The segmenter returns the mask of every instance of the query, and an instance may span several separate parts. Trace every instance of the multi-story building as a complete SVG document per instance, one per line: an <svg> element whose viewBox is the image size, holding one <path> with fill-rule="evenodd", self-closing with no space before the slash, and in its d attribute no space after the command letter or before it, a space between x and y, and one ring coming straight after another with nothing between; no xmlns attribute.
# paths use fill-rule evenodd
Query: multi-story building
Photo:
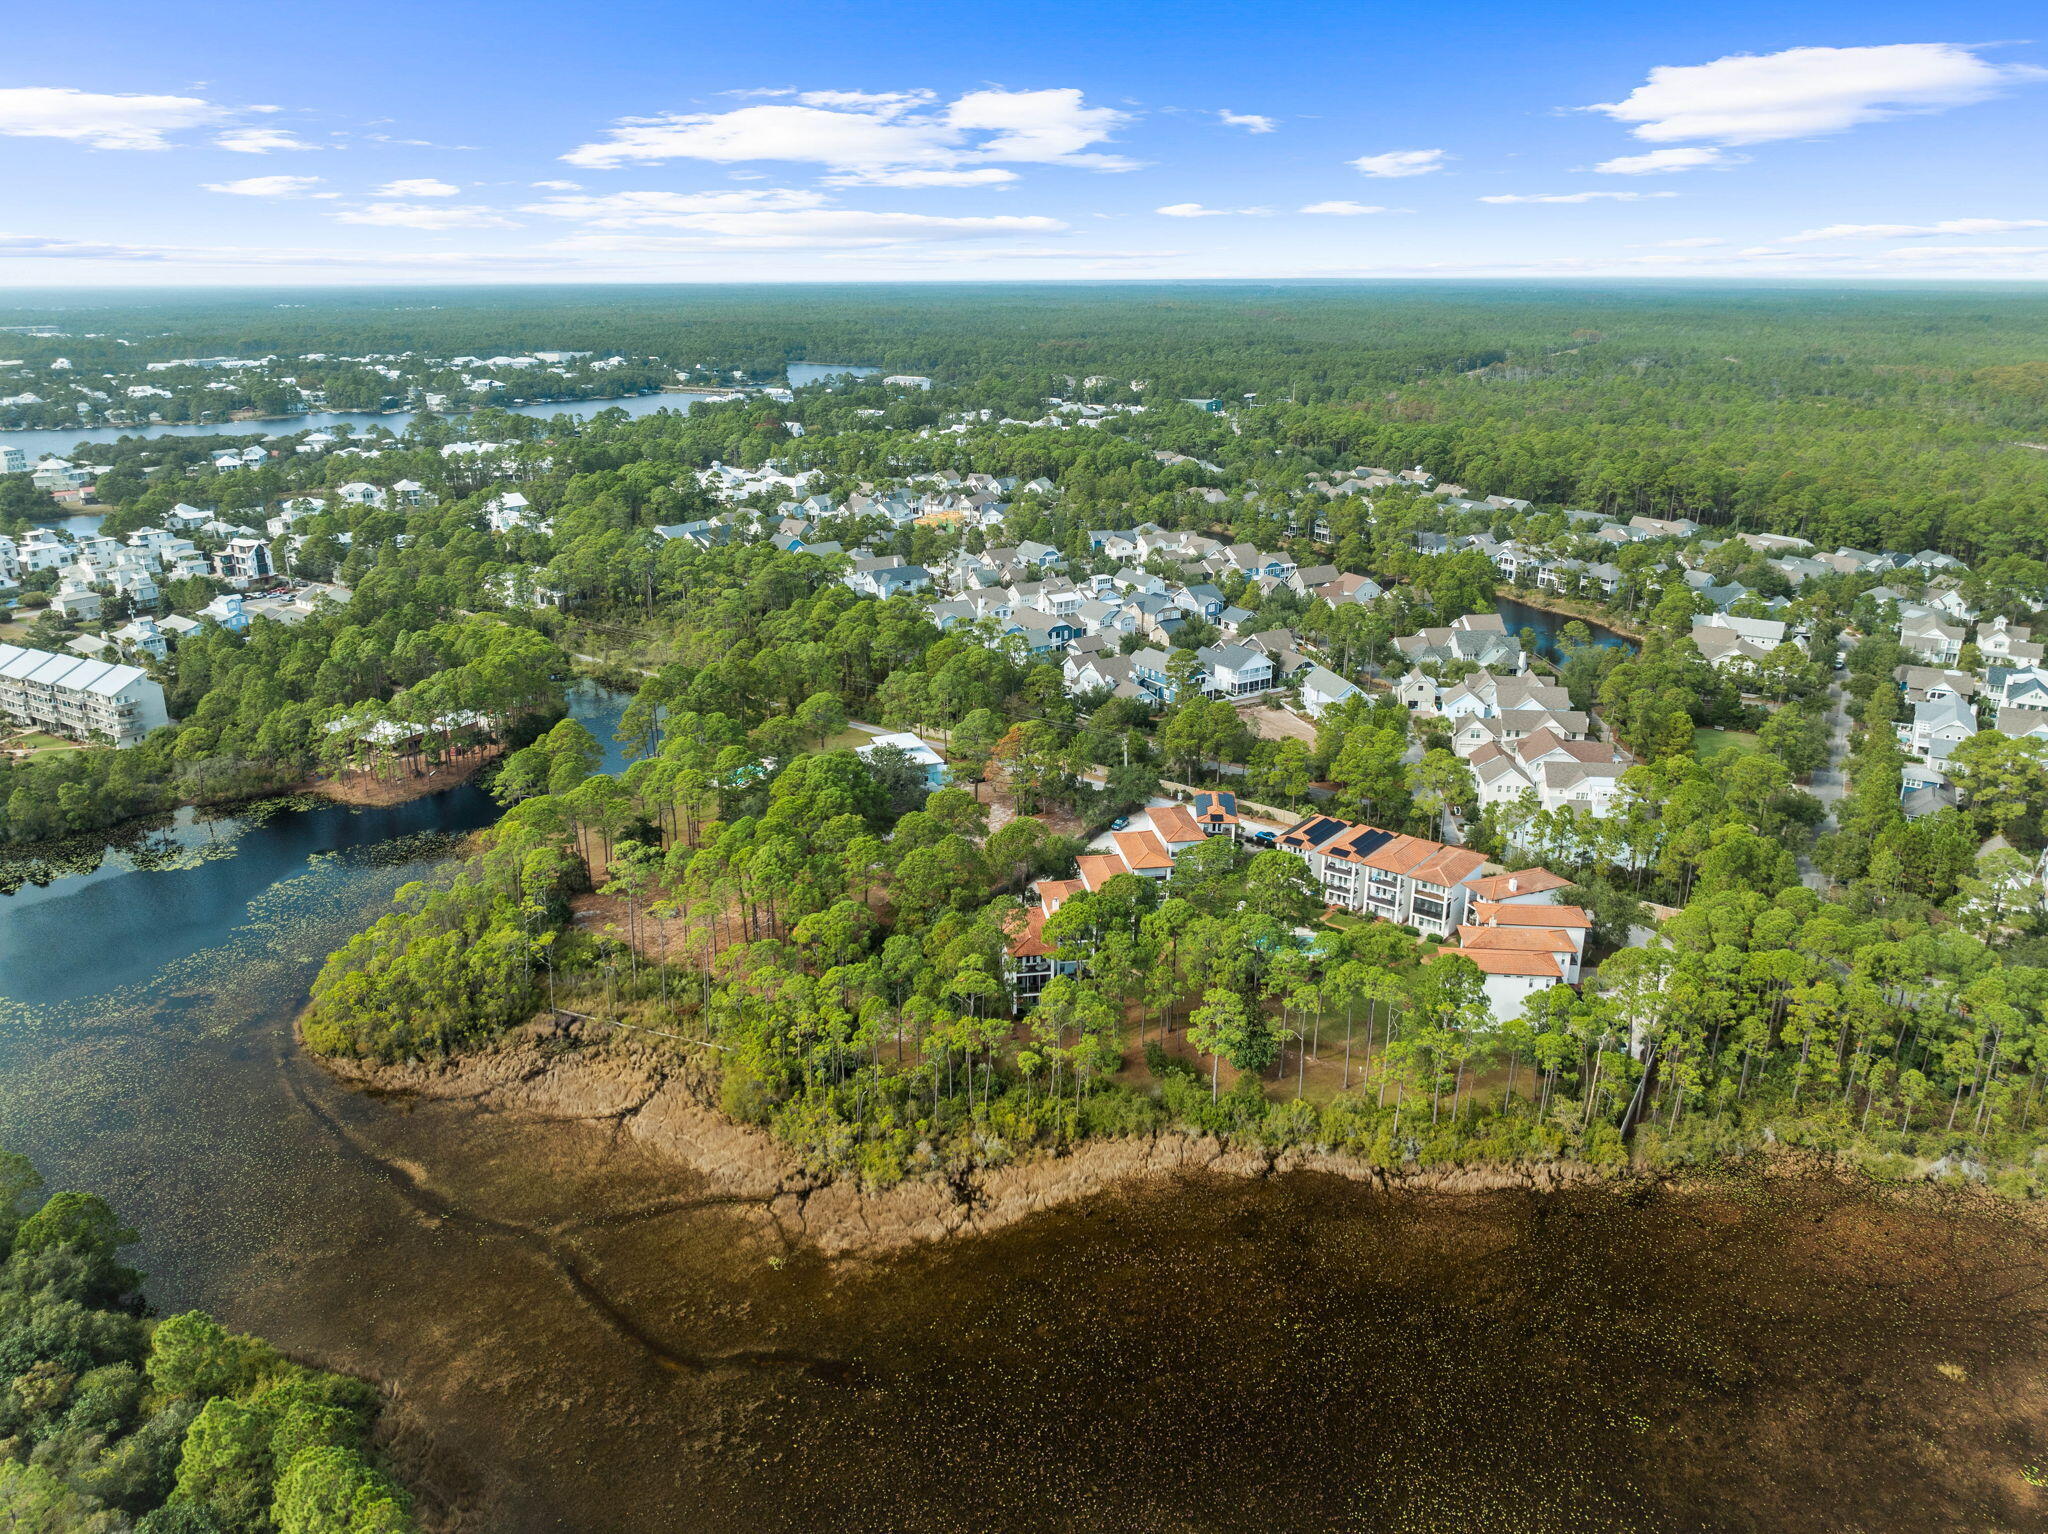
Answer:
<svg viewBox="0 0 2048 1534"><path fill-rule="evenodd" d="M16 547L20 565L26 571L31 573L71 563L75 556L72 545L49 527L33 528L19 540Z"/></svg>
<svg viewBox="0 0 2048 1534"><path fill-rule="evenodd" d="M270 576L274 570L268 546L260 539L244 537L230 540L226 546L213 554L214 573L220 578L236 584L242 584Z"/></svg>
<svg viewBox="0 0 2048 1534"><path fill-rule="evenodd" d="M119 747L133 746L151 731L170 723L161 686L136 667L65 654L0 644L0 710L20 723L74 739L104 738Z"/></svg>
<svg viewBox="0 0 2048 1534"><path fill-rule="evenodd" d="M1363 915L1406 925L1445 938L1467 920L1472 898L1470 884L1486 865L1485 857L1471 850L1346 822L1328 816L1312 815L1280 835L1277 846L1305 859L1331 905Z"/></svg>

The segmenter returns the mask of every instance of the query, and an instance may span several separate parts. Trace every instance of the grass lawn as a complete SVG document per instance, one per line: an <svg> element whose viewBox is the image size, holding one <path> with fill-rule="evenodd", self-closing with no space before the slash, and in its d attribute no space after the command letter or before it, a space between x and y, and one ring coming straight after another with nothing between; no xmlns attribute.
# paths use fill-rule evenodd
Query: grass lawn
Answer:
<svg viewBox="0 0 2048 1534"><path fill-rule="evenodd" d="M823 751L854 750L873 744L877 737L875 731L881 727L866 727L850 724L848 728L822 742L819 749Z"/></svg>
<svg viewBox="0 0 2048 1534"><path fill-rule="evenodd" d="M1694 753L1699 760L1705 760L1717 752L1731 747L1746 753L1754 752L1757 747L1757 735L1751 732L1698 729L1695 734Z"/></svg>
<svg viewBox="0 0 2048 1534"><path fill-rule="evenodd" d="M80 743L71 741L42 732L30 731L17 735L0 737L0 745L10 750L25 750L34 755L85 749Z"/></svg>

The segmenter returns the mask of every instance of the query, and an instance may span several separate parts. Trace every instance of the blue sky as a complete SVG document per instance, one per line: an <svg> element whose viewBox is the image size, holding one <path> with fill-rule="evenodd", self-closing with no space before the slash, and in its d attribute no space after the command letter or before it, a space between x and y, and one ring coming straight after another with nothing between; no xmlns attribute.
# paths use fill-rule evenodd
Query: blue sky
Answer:
<svg viewBox="0 0 2048 1534"><path fill-rule="evenodd" d="M2027 40L2040 10L2012 5L1391 6L1375 4L729 4L360 3L340 8L80 0L16 13L0 71L0 286L478 281L973 280L1248 277L1571 276L2048 278L2048 42Z"/></svg>

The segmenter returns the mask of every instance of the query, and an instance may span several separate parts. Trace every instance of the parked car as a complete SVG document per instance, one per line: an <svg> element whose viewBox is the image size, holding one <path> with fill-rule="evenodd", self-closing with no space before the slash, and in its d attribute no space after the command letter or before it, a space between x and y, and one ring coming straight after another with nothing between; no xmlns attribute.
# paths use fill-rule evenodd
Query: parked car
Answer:
<svg viewBox="0 0 2048 1534"><path fill-rule="evenodd" d="M1111 822L1110 829L1114 831L1122 831L1128 829L1131 820L1128 816L1118 816Z"/></svg>

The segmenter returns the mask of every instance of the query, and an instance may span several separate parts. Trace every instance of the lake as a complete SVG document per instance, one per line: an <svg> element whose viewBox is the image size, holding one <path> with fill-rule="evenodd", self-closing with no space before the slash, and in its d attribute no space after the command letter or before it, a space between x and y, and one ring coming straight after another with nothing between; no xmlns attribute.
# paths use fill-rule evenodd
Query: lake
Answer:
<svg viewBox="0 0 2048 1534"><path fill-rule="evenodd" d="M359 432L378 426L401 435L419 412L315 412L277 420L51 430L0 430L0 446L24 448L31 462L45 455L67 456L82 443L111 443L125 438L148 438L220 435L241 437L278 435L348 426ZM586 400L502 407L506 413L549 419L560 414L585 419L607 409L618 409L637 417L667 409L687 412L695 402L687 395L658 393L603 400ZM443 419L461 421L461 414L443 412Z"/></svg>
<svg viewBox="0 0 2048 1534"><path fill-rule="evenodd" d="M835 378L875 376L880 373L881 369L871 366L851 365L815 364L806 362L787 364L787 377L790 387L795 388Z"/></svg>
<svg viewBox="0 0 2048 1534"><path fill-rule="evenodd" d="M441 1103L347 1091L295 1052L289 1025L323 956L495 813L477 789L387 809L321 807L182 824L103 863L0 898L0 1143L32 1155L57 1184L102 1190L144 1236L135 1258L162 1313L202 1305L309 1360L366 1374L390 1389L395 1462L444 1524L499 1534L885 1529L894 1534L1373 1530L1688 1531L2039 1528L2043 1508L2021 1467L2048 1463L2043 1374L2048 1269L2035 1223L1951 1191L1907 1199L1857 1180L1736 1173L1697 1186L1447 1195L1382 1191L1326 1175L1152 1184L1042 1214L995 1235L865 1263L822 1262L644 1150L612 1120L515 1118L484 1099ZM738 1350L833 1362L832 1370L675 1362ZM586 689L572 707L603 740L623 699Z"/></svg>
<svg viewBox="0 0 2048 1534"><path fill-rule="evenodd" d="M1567 624L1576 621L1586 625L1596 645L1622 648L1632 652L1639 648L1636 642L1608 627L1594 621L1535 607L1509 597L1497 597L1493 608L1504 620L1509 633L1515 634L1526 628L1534 630L1538 640L1538 653L1547 658L1556 659L1559 636Z"/></svg>

